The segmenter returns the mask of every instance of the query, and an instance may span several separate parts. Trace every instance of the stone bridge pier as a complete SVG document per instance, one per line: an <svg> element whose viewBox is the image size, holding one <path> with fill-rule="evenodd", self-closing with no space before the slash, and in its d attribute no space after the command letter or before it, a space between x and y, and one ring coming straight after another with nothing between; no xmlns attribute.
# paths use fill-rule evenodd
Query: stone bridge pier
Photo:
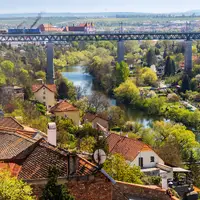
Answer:
<svg viewBox="0 0 200 200"><path fill-rule="evenodd" d="M118 45L117 50L118 54L117 57L118 55L117 60L120 64L121 61L124 61L124 57L125 51L124 41L123 40L119 40L121 41L118 41Z"/></svg>
<svg viewBox="0 0 200 200"><path fill-rule="evenodd" d="M54 84L54 77L55 79L54 70L54 66L53 62L54 52L53 43L49 42L48 41L46 50L47 52L47 63L46 78L46 83L49 84Z"/></svg>
<svg viewBox="0 0 200 200"><path fill-rule="evenodd" d="M185 64L184 69L186 73L190 73L192 70L192 64L193 66L192 61L192 40L186 40L185 43Z"/></svg>

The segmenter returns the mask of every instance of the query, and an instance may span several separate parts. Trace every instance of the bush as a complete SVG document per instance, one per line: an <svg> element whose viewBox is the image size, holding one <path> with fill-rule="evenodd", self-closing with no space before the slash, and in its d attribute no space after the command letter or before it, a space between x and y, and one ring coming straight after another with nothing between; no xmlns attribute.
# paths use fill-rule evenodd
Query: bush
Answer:
<svg viewBox="0 0 200 200"><path fill-rule="evenodd" d="M161 177L159 176L145 176L142 178L142 182L143 181L145 185L159 185L161 182Z"/></svg>

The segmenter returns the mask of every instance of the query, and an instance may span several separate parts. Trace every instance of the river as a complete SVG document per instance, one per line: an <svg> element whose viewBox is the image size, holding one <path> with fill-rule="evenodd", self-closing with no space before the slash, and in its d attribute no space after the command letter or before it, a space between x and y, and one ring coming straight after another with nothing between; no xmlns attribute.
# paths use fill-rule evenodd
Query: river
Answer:
<svg viewBox="0 0 200 200"><path fill-rule="evenodd" d="M89 73L85 73L85 67L79 66L75 66L71 67L66 67L66 72L63 72L63 76L67 78L68 80L72 81L75 86L79 86L83 89L84 89L86 95L91 95L92 91L94 91L93 86L93 78ZM118 105L125 110L126 116L127 121L135 121L142 124L145 127L150 127L153 122L157 120L159 120L159 118L148 116L143 112L137 110L133 110L131 107L122 105ZM107 96L109 103L110 101L110 105L116 105L116 100L112 98L108 97Z"/></svg>

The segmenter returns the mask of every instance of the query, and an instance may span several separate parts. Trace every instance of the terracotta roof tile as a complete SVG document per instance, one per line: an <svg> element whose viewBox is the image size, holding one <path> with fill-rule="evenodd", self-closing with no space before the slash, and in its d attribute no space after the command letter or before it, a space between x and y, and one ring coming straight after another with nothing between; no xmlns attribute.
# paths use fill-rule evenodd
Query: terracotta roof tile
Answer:
<svg viewBox="0 0 200 200"><path fill-rule="evenodd" d="M108 121L108 117L103 113L95 114L90 113L86 113L83 118L85 120L89 120L87 121L91 122L96 118L100 118L104 120Z"/></svg>
<svg viewBox="0 0 200 200"><path fill-rule="evenodd" d="M24 151L28 148L32 146L34 143L34 141L24 137L16 134L14 133L0 132L0 160L6 159L7 160L12 159Z"/></svg>
<svg viewBox="0 0 200 200"><path fill-rule="evenodd" d="M77 167L72 175L76 176L85 176L93 174L98 171L96 166L83 158L77 155L72 154L65 150L51 145L44 139L38 141L30 141L26 138L20 135L16 135L15 133L0 133L0 159L5 162L10 162L8 163L0 163L0 169L7 167L11 172L14 175L18 176L18 178L23 179L29 180L34 179L47 178L48 174L49 166L56 165L60 172L60 177L67 177L69 173L68 172L68 162L70 157L72 156L76 158ZM22 156L19 160L17 155L21 154L21 152L26 150L26 156L22 158ZM31 149L29 148L31 145Z"/></svg>
<svg viewBox="0 0 200 200"><path fill-rule="evenodd" d="M129 138L112 133L107 137L107 141L109 146L109 152L113 154L115 153L119 153L119 154L123 155L123 156L126 160L133 161L141 151L153 151L149 146L140 141L136 139Z"/></svg>
<svg viewBox="0 0 200 200"><path fill-rule="evenodd" d="M12 117L2 117L4 118L0 118L0 127L6 127L4 128L8 127L13 129L17 129L22 130L24 129L23 125L20 124L17 120Z"/></svg>
<svg viewBox="0 0 200 200"><path fill-rule="evenodd" d="M71 104L64 100L59 102L57 104L51 108L50 112L54 113L55 112L59 112L74 111L78 111L78 109Z"/></svg>
<svg viewBox="0 0 200 200"><path fill-rule="evenodd" d="M68 176L68 157L57 152L50 148L48 148L39 144L27 158L22 164L20 173L19 173L18 177L24 179L32 179L47 178L48 174L49 167L55 164L60 171L60 176L63 177Z"/></svg>
<svg viewBox="0 0 200 200"><path fill-rule="evenodd" d="M19 173L21 169L21 166L15 163L0 163L0 169L4 169L10 171L11 175L14 176L18 176Z"/></svg>
<svg viewBox="0 0 200 200"><path fill-rule="evenodd" d="M54 84L35 84L37 85L32 85L32 92L34 93L38 91L39 90L44 87L48 89L52 92L56 93L57 89L56 90L56 85Z"/></svg>

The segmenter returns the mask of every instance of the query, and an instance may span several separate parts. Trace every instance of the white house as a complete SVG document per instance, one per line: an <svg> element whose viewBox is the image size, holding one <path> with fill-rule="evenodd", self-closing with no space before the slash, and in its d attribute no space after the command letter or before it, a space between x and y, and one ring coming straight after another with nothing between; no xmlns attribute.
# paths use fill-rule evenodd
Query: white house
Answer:
<svg viewBox="0 0 200 200"><path fill-rule="evenodd" d="M179 167L175 167L169 166L164 164L164 162L159 156L151 147L139 140L130 138L112 133L111 132L107 138L107 142L109 147L109 151L112 155L113 154L117 153L122 155L130 165L131 166L140 166L142 171L147 174L157 176L155 175L163 176L163 173L166 177L166 179L173 179L175 173L188 173L191 171L183 169Z"/></svg>
<svg viewBox="0 0 200 200"><path fill-rule="evenodd" d="M56 98L55 100L56 92L56 85L54 84L40 84L36 85L32 85L32 91L34 95L34 98L41 103L45 104L48 110L56 103Z"/></svg>
<svg viewBox="0 0 200 200"><path fill-rule="evenodd" d="M164 162L149 146L137 139L127 138L129 137L122 136L112 133L107 137L107 142L109 146L109 151L111 154L118 153L122 155L127 161L131 166L140 166L142 170L143 169L148 168L152 168L156 167L156 164L159 163L164 164Z"/></svg>

